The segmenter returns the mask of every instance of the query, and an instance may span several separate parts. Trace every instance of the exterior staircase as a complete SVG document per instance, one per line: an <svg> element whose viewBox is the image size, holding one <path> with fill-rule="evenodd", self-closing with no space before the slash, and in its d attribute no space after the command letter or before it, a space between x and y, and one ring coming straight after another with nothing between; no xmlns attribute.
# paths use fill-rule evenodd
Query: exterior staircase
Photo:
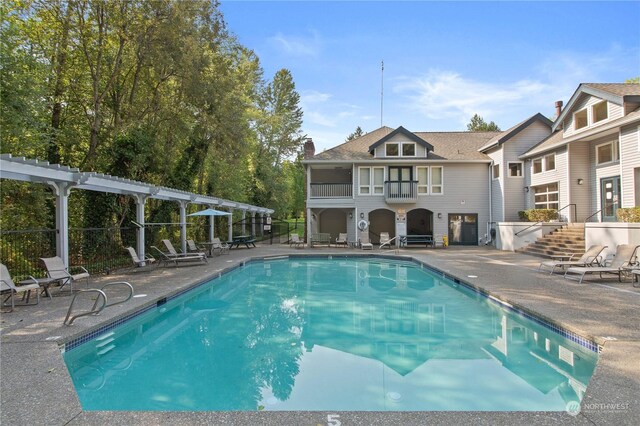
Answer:
<svg viewBox="0 0 640 426"><path fill-rule="evenodd" d="M584 223L570 223L540 238L536 242L515 251L535 256L548 258L553 255L563 255L575 253L578 257L583 254L585 250L584 227Z"/></svg>

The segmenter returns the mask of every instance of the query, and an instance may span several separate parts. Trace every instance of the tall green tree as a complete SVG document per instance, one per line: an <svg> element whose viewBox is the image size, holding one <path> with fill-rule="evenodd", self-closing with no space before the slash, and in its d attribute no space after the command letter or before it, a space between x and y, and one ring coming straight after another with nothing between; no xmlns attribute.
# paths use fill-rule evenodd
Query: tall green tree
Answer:
<svg viewBox="0 0 640 426"><path fill-rule="evenodd" d="M344 142L349 141L360 137L363 136L364 133L360 126L356 126L358 127L355 130L355 131L348 135L348 136Z"/></svg>
<svg viewBox="0 0 640 426"><path fill-rule="evenodd" d="M467 125L467 131L501 131L497 124L492 121L487 124L482 117L477 114L474 114L470 121Z"/></svg>

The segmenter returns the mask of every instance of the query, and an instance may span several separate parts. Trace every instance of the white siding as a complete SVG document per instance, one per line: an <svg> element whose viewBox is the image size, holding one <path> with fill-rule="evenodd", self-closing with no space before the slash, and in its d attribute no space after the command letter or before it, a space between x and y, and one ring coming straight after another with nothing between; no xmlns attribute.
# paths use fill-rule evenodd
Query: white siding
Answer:
<svg viewBox="0 0 640 426"><path fill-rule="evenodd" d="M550 134L550 128L541 122L536 121L503 144L503 156L502 160L504 165L500 171L504 171L504 178L502 181L504 205L504 221L519 221L518 211L526 209L526 195L523 188L528 185L525 179L525 165L528 163L523 163L523 177L517 178L508 177L508 162L519 162L518 156L525 152Z"/></svg>
<svg viewBox="0 0 640 426"><path fill-rule="evenodd" d="M530 169L531 177L531 186L535 186L549 183L558 182L559 200L559 204L558 208L562 208L569 204L568 171L568 151L566 147L562 147L555 151L555 170L549 171L544 171L538 174L533 174L533 159L527 163ZM529 202L532 207L533 205L533 191L530 191L529 196ZM547 155L550 153L546 153L543 155Z"/></svg>
<svg viewBox="0 0 640 426"><path fill-rule="evenodd" d="M635 192L636 185L635 178L635 169L640 167L640 125L635 125L620 129L620 157L621 179L622 200L621 207L634 207L636 204L637 195Z"/></svg>
<svg viewBox="0 0 640 426"><path fill-rule="evenodd" d="M505 166L503 160L503 149L500 147L489 152L488 155L494 163L494 165L499 165L500 169L500 179L493 179L491 167L488 168L488 170L491 188L491 211L492 221L496 222L500 222L504 221L504 205L503 186L503 182L505 171Z"/></svg>
<svg viewBox="0 0 640 426"><path fill-rule="evenodd" d="M615 162L610 164L599 166L596 165L596 146L607 142L616 141L619 139L613 135L605 138L600 139L590 142L590 156L591 174L592 178L590 184L590 190L595 196L592 197L591 214L601 209L600 182L602 178L616 176L620 176L620 162ZM602 217L599 215L591 219L591 221L598 220Z"/></svg>
<svg viewBox="0 0 640 426"><path fill-rule="evenodd" d="M592 194L590 182L595 178L591 175L590 164L590 145L587 143L574 143L569 146L569 172L570 202L576 204L576 214L578 222L583 222L592 212ZM578 179L583 179L583 185L578 185Z"/></svg>
<svg viewBox="0 0 640 426"><path fill-rule="evenodd" d="M602 101L603 99L585 94L583 94L576 102L566 116L563 122L564 128L564 137L567 137L585 130L596 127L621 117L624 115L624 111L623 106L608 101L608 118L593 124L592 110L592 106ZM573 114L585 108L587 108L588 121L589 125L575 131L573 125Z"/></svg>

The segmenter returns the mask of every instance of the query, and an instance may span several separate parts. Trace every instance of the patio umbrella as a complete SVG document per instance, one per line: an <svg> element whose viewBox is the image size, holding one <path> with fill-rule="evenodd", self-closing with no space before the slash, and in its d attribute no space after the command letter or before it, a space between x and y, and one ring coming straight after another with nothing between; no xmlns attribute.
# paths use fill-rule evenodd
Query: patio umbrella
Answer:
<svg viewBox="0 0 640 426"><path fill-rule="evenodd" d="M231 215L231 213L230 213L209 208L204 210L194 213L187 215L189 216L222 216Z"/></svg>

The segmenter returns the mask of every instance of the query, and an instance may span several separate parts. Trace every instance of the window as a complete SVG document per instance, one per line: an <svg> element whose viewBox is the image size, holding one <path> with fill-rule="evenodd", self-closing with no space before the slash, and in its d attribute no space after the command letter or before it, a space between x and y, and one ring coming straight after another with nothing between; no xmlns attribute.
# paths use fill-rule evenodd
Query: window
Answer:
<svg viewBox="0 0 640 426"><path fill-rule="evenodd" d="M542 171L542 158L538 158L533 160L533 173L536 174L541 173Z"/></svg>
<svg viewBox="0 0 640 426"><path fill-rule="evenodd" d="M509 172L508 176L511 177L522 177L522 162L509 162L508 165L508 172Z"/></svg>
<svg viewBox="0 0 640 426"><path fill-rule="evenodd" d="M359 194L361 195L384 194L384 167L359 167Z"/></svg>
<svg viewBox="0 0 640 426"><path fill-rule="evenodd" d="M604 101L594 105L592 108L592 112L593 122L596 123L600 121L604 120L608 118L608 105L606 101Z"/></svg>
<svg viewBox="0 0 640 426"><path fill-rule="evenodd" d="M384 145L386 149L385 154L387 156L399 156L399 144L397 143L388 143Z"/></svg>
<svg viewBox="0 0 640 426"><path fill-rule="evenodd" d="M618 150L618 146L617 141L610 142L596 146L596 165L603 164L618 161L619 159Z"/></svg>
<svg viewBox="0 0 640 426"><path fill-rule="evenodd" d="M498 179L500 176L500 165L498 164L492 166L492 178L494 179Z"/></svg>
<svg viewBox="0 0 640 426"><path fill-rule="evenodd" d="M559 197L558 186L558 182L549 184L536 186L532 188L534 193L534 207L537 209L553 209L557 210L559 205L558 204Z"/></svg>
<svg viewBox="0 0 640 426"><path fill-rule="evenodd" d="M585 127L588 125L587 110L588 109L584 109L574 114L574 129L577 130Z"/></svg>
<svg viewBox="0 0 640 426"><path fill-rule="evenodd" d="M370 186L371 181L370 178L370 167L360 167L359 170L359 193L364 195L369 194L371 189Z"/></svg>
<svg viewBox="0 0 640 426"><path fill-rule="evenodd" d="M428 180L429 167L417 167L416 169L418 185L417 183L417 190L418 194L428 194L428 184L429 178Z"/></svg>
<svg viewBox="0 0 640 426"><path fill-rule="evenodd" d="M555 169L555 154L551 154L544 156L544 171L556 170Z"/></svg>
<svg viewBox="0 0 640 426"><path fill-rule="evenodd" d="M402 146L402 156L415 156L416 149L414 143L403 143Z"/></svg>
<svg viewBox="0 0 640 426"><path fill-rule="evenodd" d="M384 194L384 167L373 167L373 193L376 194L380 194L380 195Z"/></svg>
<svg viewBox="0 0 640 426"><path fill-rule="evenodd" d="M439 166L431 166L431 183L430 194L443 194L443 167Z"/></svg>

